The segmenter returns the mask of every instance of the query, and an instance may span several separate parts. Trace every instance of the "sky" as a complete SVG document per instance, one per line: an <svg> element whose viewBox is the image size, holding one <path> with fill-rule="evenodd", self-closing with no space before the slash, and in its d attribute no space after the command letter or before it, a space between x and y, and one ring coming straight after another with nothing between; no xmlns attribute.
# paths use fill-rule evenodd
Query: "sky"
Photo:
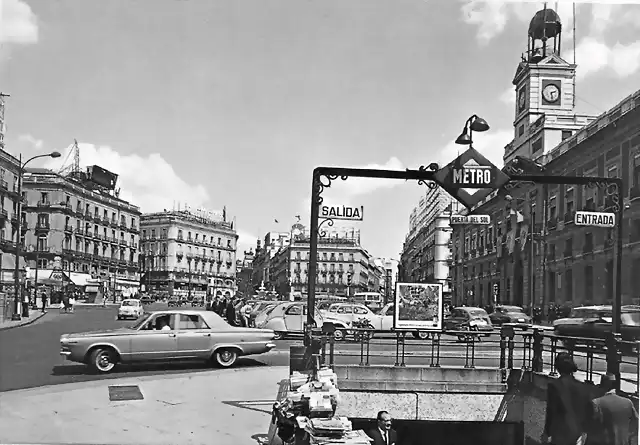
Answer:
<svg viewBox="0 0 640 445"><path fill-rule="evenodd" d="M485 118L492 129L475 137L474 146L497 165L501 165L504 146L512 139L515 91L511 83L522 52L526 50L528 22L543 2L398 0L131 0L124 2L96 0L0 0L0 91L7 94L5 149L17 157L60 151L63 157L30 165L60 169L74 160L68 154L75 138L79 142L81 166L98 164L119 175L120 196L148 212L177 208L177 203L214 210L225 208L237 221L240 254L268 231L287 231L298 215L308 224L312 169L319 165L405 169L437 162L444 166L458 155L460 147L453 143L470 114ZM640 5L577 2L574 37L573 2L549 2L559 13L564 25L562 57L573 63L574 39L577 68L576 112L596 115L604 112L640 87ZM350 179L335 181L325 194L326 203L364 206L364 221L359 223L364 247L374 256L398 258L407 231L409 214L426 189L412 182Z"/></svg>

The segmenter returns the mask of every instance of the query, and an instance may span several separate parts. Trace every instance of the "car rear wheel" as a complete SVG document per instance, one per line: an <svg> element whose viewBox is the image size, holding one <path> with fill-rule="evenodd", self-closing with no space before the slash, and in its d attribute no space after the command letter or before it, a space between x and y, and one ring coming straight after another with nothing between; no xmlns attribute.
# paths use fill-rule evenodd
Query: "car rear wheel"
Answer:
<svg viewBox="0 0 640 445"><path fill-rule="evenodd" d="M423 339L427 339L430 337L430 333L425 331L417 331L413 333L414 338L420 339L425 340Z"/></svg>
<svg viewBox="0 0 640 445"><path fill-rule="evenodd" d="M91 352L89 359L89 364L94 371L101 373L107 373L111 372L114 368L117 362L117 356L113 350L109 348L98 348Z"/></svg>
<svg viewBox="0 0 640 445"><path fill-rule="evenodd" d="M230 367L236 362L238 355L236 350L226 348L218 350L214 353L214 357L216 364L222 367Z"/></svg>
<svg viewBox="0 0 640 445"><path fill-rule="evenodd" d="M340 341L344 340L345 335L345 331L338 327L336 327L336 329L334 333L334 338L336 341Z"/></svg>

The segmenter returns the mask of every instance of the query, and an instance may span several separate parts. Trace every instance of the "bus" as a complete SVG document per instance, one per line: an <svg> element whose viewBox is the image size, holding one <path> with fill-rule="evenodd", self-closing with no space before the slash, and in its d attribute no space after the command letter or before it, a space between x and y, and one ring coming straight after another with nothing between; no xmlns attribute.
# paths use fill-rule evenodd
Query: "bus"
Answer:
<svg viewBox="0 0 640 445"><path fill-rule="evenodd" d="M369 307L372 311L376 311L384 306L384 297L380 293L376 292L356 292L353 297L353 302L363 304Z"/></svg>

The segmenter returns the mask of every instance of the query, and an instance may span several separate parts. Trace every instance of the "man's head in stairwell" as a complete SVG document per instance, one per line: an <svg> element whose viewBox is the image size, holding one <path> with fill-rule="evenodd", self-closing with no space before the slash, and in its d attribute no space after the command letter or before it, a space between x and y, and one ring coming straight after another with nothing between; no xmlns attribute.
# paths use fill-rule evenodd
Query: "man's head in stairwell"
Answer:
<svg viewBox="0 0 640 445"><path fill-rule="evenodd" d="M573 358L568 352L562 352L557 355L556 360L556 369L560 375L570 375L574 373L578 370L577 366Z"/></svg>
<svg viewBox="0 0 640 445"><path fill-rule="evenodd" d="M383 410L383 411L378 412L377 417L377 419L378 427L383 430L390 430L391 426L392 418L388 412Z"/></svg>

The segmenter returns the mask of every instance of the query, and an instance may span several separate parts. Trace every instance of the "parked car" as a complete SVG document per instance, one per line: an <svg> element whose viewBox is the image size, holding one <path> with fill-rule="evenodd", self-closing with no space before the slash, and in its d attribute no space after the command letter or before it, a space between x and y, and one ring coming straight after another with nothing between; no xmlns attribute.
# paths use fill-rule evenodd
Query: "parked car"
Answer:
<svg viewBox="0 0 640 445"><path fill-rule="evenodd" d="M611 306L598 306L596 311L591 309L594 307L587 307L575 308L570 315L575 315L569 318L570 322L565 322L559 323L554 326L554 334L569 337L562 340L565 347L572 349L583 343L587 343L588 339L597 339L604 340L609 332L613 332L613 311ZM640 340L640 310L632 306L623 306L621 309L621 337L624 342L635 342ZM632 352L636 349L630 344L626 344L626 352Z"/></svg>
<svg viewBox="0 0 640 445"><path fill-rule="evenodd" d="M277 339L292 335L302 334L307 318L307 308L306 303L300 302L283 302L270 309L264 320L259 322L256 319L256 326L259 328L270 329L274 331ZM323 318L317 308L314 319L317 327L322 327Z"/></svg>
<svg viewBox="0 0 640 445"><path fill-rule="evenodd" d="M175 297L173 297L168 300L168 306L171 307L181 307L183 304L183 300Z"/></svg>
<svg viewBox="0 0 640 445"><path fill-rule="evenodd" d="M117 319L120 320L129 318L138 319L144 312L142 304L140 300L134 299L126 299L122 301L118 311Z"/></svg>
<svg viewBox="0 0 640 445"><path fill-rule="evenodd" d="M249 318L249 326L255 326L257 317L262 313L271 308L275 307L278 303L273 302L269 301L260 301L255 304L252 308Z"/></svg>
<svg viewBox="0 0 640 445"><path fill-rule="evenodd" d="M453 309L450 316L444 320L444 329L448 331L476 331L483 332L485 336L489 336L493 330L493 326L488 314L484 309L477 307L468 307L458 307ZM456 334L459 340L464 340L467 336L463 334Z"/></svg>
<svg viewBox="0 0 640 445"><path fill-rule="evenodd" d="M494 311L489 316L491 323L495 326L500 326L506 323L515 324L520 328L525 330L532 326L532 318L524 312L522 307L510 305L499 305L494 308Z"/></svg>
<svg viewBox="0 0 640 445"><path fill-rule="evenodd" d="M233 327L213 312L180 309L146 313L131 327L102 331L68 334L60 336L61 355L70 361L86 364L99 373L109 373L118 363L151 362L178 360L194 360L211 361L221 367L230 367L235 363L238 357L268 352L277 345L272 341L275 336L273 330Z"/></svg>
<svg viewBox="0 0 640 445"><path fill-rule="evenodd" d="M140 299L140 302L144 305L148 305L153 303L154 301L155 300L151 297L146 295Z"/></svg>

